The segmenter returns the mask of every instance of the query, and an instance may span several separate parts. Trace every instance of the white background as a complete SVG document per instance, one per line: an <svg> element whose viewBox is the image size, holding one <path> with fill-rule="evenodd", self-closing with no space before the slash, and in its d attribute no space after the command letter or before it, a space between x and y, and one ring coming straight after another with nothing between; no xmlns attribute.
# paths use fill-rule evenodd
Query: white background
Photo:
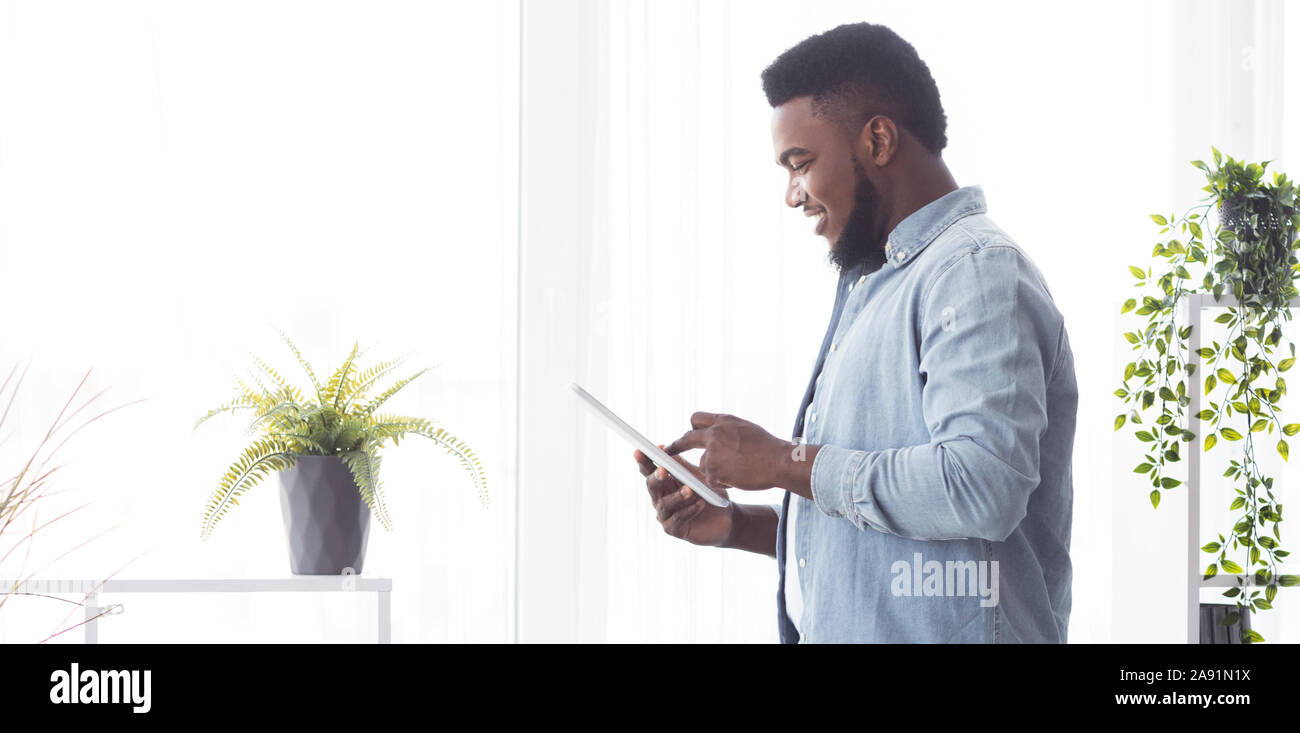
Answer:
<svg viewBox="0 0 1300 733"><path fill-rule="evenodd" d="M7 468L20 447L29 450L88 367L88 396L109 385L104 406L148 398L91 426L67 446L68 472L57 485L94 504L37 542L37 551L51 555L116 524L110 533L41 573L46 577L99 578L130 562L119 577L270 577L289 573L275 477L247 493L205 543L198 536L207 495L244 446L243 421L223 415L192 431L195 419L234 396L226 369L245 369L244 349L260 356L303 386L308 382L272 326L289 332L319 373L336 369L357 339L370 349L366 363L416 352L399 375L441 363L388 403L393 412L437 419L483 457L489 475L490 507L484 510L464 472L433 443L416 438L386 450L382 474L396 527L390 535L373 523L365 571L394 577L394 639L404 641L506 640L510 633L510 484L506 479L512 449L513 307L517 185L518 3L38 3L0 6L0 260L3 363L33 359L15 423L21 437L4 446ZM342 596L125 597L126 612L100 624L104 642L198 640L368 641L374 639L373 595ZM27 640L40 631L9 619L5 639ZM22 605L47 613L53 603L31 600ZM12 558L0 576L19 570Z"/></svg>

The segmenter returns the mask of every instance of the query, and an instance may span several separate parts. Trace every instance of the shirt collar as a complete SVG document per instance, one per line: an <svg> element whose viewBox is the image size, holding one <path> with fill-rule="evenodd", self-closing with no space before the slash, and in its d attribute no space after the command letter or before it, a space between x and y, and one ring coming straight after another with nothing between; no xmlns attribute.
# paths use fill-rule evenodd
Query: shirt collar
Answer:
<svg viewBox="0 0 1300 733"><path fill-rule="evenodd" d="M969 215L987 212L984 195L980 186L966 186L950 192L920 208L902 220L889 235L884 250L885 257L896 269L904 266L958 219Z"/></svg>

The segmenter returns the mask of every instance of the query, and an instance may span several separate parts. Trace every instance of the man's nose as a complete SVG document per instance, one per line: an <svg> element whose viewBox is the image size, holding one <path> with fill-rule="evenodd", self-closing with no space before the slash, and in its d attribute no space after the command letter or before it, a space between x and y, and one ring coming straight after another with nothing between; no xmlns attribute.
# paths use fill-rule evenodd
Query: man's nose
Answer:
<svg viewBox="0 0 1300 733"><path fill-rule="evenodd" d="M798 178L792 180L787 190L786 199L787 205L793 208L797 208L805 203L806 197Z"/></svg>

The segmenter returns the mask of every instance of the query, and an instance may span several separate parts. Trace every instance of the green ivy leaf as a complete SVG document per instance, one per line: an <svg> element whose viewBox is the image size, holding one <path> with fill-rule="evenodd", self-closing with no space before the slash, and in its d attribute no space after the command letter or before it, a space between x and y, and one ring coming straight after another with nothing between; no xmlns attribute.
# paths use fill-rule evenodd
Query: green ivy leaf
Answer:
<svg viewBox="0 0 1300 733"><path fill-rule="evenodd" d="M1226 440L1234 441L1242 439L1242 435L1235 430L1234 429L1225 427L1220 430L1220 432Z"/></svg>
<svg viewBox="0 0 1300 733"><path fill-rule="evenodd" d="M1141 269L1137 267L1133 266L1129 266L1130 272L1139 280L1143 280L1146 276L1145 272Z"/></svg>
<svg viewBox="0 0 1300 733"><path fill-rule="evenodd" d="M1116 417L1114 425L1114 430L1119 430L1124 424L1126 419L1125 415L1121 414Z"/></svg>
<svg viewBox="0 0 1300 733"><path fill-rule="evenodd" d="M1217 444L1217 436L1211 432L1206 438L1204 444L1204 451L1208 452L1211 449Z"/></svg>
<svg viewBox="0 0 1300 733"><path fill-rule="evenodd" d="M1240 574L1242 571L1241 567L1234 562L1226 559L1219 562L1225 572L1236 574Z"/></svg>
<svg viewBox="0 0 1300 733"><path fill-rule="evenodd" d="M1211 542L1201 547L1202 551L1209 553L1213 553L1218 552L1221 547L1219 543L1215 542Z"/></svg>
<svg viewBox="0 0 1300 733"><path fill-rule="evenodd" d="M1149 498L1152 504L1153 508L1158 508L1160 501L1160 490L1154 490L1150 493Z"/></svg>
<svg viewBox="0 0 1300 733"><path fill-rule="evenodd" d="M1121 310L1121 314L1126 313L1132 310L1136 307L1136 300L1131 298L1124 302Z"/></svg>

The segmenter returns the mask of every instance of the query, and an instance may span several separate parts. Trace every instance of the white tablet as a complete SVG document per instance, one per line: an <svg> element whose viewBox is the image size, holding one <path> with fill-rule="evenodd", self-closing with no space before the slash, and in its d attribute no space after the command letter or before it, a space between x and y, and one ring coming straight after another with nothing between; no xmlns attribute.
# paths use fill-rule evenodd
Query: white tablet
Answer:
<svg viewBox="0 0 1300 733"><path fill-rule="evenodd" d="M665 469L682 483L688 486L707 502L713 506L725 508L729 505L729 501L707 486L688 470L657 446L627 424L598 400L574 382L568 386L591 411L604 420L608 425L641 451L655 464Z"/></svg>

